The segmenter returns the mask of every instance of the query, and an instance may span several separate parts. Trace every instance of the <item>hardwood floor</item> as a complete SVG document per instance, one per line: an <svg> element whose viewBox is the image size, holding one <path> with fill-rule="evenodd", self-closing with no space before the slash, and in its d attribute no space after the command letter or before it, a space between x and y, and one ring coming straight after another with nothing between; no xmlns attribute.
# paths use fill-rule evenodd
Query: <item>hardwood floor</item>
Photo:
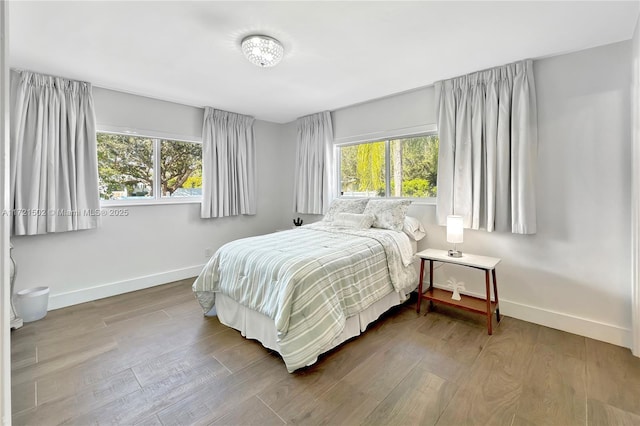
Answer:
<svg viewBox="0 0 640 426"><path fill-rule="evenodd" d="M484 317L442 307L426 315L416 315L413 304L395 308L369 327L367 332L324 355L312 366L290 375L279 356L211 318L204 317L190 290L191 279L50 312L45 318L12 332L12 356L13 424L18 425L90 424L157 425L200 424L279 424L454 425L477 424L536 425L640 425L640 361L627 349L505 317L492 336L487 336Z"/></svg>

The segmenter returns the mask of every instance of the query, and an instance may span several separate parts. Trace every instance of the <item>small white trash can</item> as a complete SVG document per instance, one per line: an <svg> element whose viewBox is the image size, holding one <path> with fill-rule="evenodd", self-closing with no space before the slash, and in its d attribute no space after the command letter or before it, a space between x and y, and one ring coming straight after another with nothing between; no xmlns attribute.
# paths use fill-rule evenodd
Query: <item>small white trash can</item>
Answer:
<svg viewBox="0 0 640 426"><path fill-rule="evenodd" d="M46 316L48 309L48 301L50 289L44 286L42 287L36 287L23 290L17 292L15 297L17 314L22 318L24 322L31 322L42 319Z"/></svg>

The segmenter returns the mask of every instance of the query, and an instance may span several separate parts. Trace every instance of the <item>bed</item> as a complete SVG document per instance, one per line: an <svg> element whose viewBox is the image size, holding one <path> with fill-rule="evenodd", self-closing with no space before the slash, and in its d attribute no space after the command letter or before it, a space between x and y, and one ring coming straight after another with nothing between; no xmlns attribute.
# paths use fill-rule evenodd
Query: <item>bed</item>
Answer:
<svg viewBox="0 0 640 426"><path fill-rule="evenodd" d="M397 229L399 217L394 218L394 229L374 227L384 225L384 221L376 221L377 214L362 212L368 204L360 199L359 214L330 208L323 221L289 230L233 241L222 246L209 261L193 285L193 290L205 313L217 315L221 323L239 330L244 337L259 340L265 347L279 352L289 372L313 364L321 354L364 331L369 324L390 308L404 302L417 285L418 275L414 260L416 242L407 233ZM406 216L400 214L403 225Z"/></svg>

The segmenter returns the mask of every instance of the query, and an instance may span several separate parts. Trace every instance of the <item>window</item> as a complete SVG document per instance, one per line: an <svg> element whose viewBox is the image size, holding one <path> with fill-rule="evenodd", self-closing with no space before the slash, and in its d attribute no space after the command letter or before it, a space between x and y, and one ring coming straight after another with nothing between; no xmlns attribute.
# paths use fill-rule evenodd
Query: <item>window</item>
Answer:
<svg viewBox="0 0 640 426"><path fill-rule="evenodd" d="M394 139L339 146L340 191L343 196L391 197L424 198L435 197L437 192L437 172L439 139L437 135L432 134L399 139Z"/></svg>
<svg viewBox="0 0 640 426"><path fill-rule="evenodd" d="M104 200L163 200L202 197L202 147L200 143L188 142L109 133L97 133L97 140L99 181L100 198Z"/></svg>

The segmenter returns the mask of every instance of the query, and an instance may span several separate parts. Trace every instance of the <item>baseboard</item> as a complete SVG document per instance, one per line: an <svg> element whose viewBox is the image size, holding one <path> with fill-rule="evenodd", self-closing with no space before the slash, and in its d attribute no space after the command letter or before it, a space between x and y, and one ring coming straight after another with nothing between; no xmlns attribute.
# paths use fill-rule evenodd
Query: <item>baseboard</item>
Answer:
<svg viewBox="0 0 640 426"><path fill-rule="evenodd" d="M556 329L591 338L597 340L628 348L631 348L631 330L611 324L580 317L522 304L505 300L500 300L500 308L501 312L508 316Z"/></svg>
<svg viewBox="0 0 640 426"><path fill-rule="evenodd" d="M49 310L53 310L125 293L143 289L184 279L197 276L202 270L205 265L196 265L190 267L168 271L156 274L148 275L125 280L59 294L51 295L49 299Z"/></svg>
<svg viewBox="0 0 640 426"><path fill-rule="evenodd" d="M556 329L591 338L597 340L628 348L631 348L631 330L626 328L568 314L528 305L500 298L500 313L510 317ZM485 298L484 294L465 291L464 294ZM449 287L445 285L434 284L435 287L446 289Z"/></svg>

